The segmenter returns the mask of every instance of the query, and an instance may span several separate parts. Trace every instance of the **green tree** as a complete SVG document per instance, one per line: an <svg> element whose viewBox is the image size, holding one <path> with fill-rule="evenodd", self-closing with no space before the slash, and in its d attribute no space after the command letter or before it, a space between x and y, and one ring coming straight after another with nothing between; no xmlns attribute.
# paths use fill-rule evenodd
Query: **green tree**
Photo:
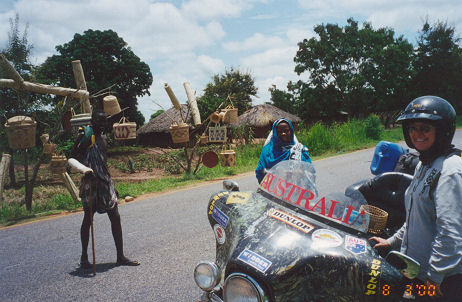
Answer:
<svg viewBox="0 0 462 302"><path fill-rule="evenodd" d="M121 108L129 107L125 114L128 118L140 125L144 124L144 118L137 108L137 97L149 94L148 90L152 83L153 79L149 66L140 60L128 46L126 42L113 31L109 30L102 31L89 29L82 34L75 34L73 40L62 45L56 46L59 55L54 55L48 58L39 69L39 75L43 82L54 84L64 87L75 87L75 80L73 74L71 62L75 60L80 60L84 71L88 91L93 94L114 84L112 91L118 98ZM92 100L92 106L101 106L101 99Z"/></svg>
<svg viewBox="0 0 462 302"><path fill-rule="evenodd" d="M155 113L151 114L150 119L151 120L155 118L164 112L164 110L157 110Z"/></svg>
<svg viewBox="0 0 462 302"><path fill-rule="evenodd" d="M459 46L460 40L456 35L455 28L450 26L445 22L439 21L432 25L426 20L421 30L413 64L416 74L414 80L415 96L428 95L436 95L447 99L455 106L458 111L462 111L462 51Z"/></svg>
<svg viewBox="0 0 462 302"><path fill-rule="evenodd" d="M232 69L226 70L224 75L217 74L212 77L213 82L207 84L204 90L204 95L198 99L198 105L203 119L207 118L212 112L216 110L219 105L229 97L230 97L235 107L238 107L238 114L241 114L252 107L252 101L251 97L257 95L257 89L254 83L254 80L250 73L242 73L241 71Z"/></svg>
<svg viewBox="0 0 462 302"><path fill-rule="evenodd" d="M281 90L277 89L276 85L272 84L274 85L268 89L271 95L270 98L270 103L279 108L287 112L294 114L298 114L296 101L294 99L294 95L288 92Z"/></svg>
<svg viewBox="0 0 462 302"><path fill-rule="evenodd" d="M8 44L1 52L8 60L19 74L27 81L31 81L34 68L29 59L33 45L28 42L28 24L26 24L21 37L20 26L20 21L19 14L16 14L15 19L9 19L10 25L10 30L8 33ZM37 101L30 92L20 91L17 92L10 89L2 89L0 92L0 112L1 114L9 117L13 115L23 114L29 114L34 111L35 111L38 106ZM0 70L0 78L11 78L1 68Z"/></svg>
<svg viewBox="0 0 462 302"><path fill-rule="evenodd" d="M305 108L305 119L318 119L326 117L332 118L341 111L345 111L354 116L364 116L373 111L385 111L401 107L401 101L408 90L411 73L410 63L412 56L412 45L401 37L395 38L393 29L383 28L375 30L370 23L364 23L360 30L357 22L350 18L346 26L342 28L336 24L316 25L314 30L318 37L304 40L298 44L299 49L294 59L296 64L295 71L298 75L308 75L306 82L300 81L288 85L289 91L295 94L294 100L300 102L301 107Z"/></svg>

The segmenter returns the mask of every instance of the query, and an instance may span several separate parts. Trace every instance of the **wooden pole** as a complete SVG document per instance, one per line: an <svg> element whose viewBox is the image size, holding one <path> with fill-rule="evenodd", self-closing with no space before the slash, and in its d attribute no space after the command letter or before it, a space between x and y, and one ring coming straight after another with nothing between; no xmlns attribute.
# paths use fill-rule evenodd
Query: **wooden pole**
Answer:
<svg viewBox="0 0 462 302"><path fill-rule="evenodd" d="M14 68L11 64L6 58L3 54L0 54L0 64L1 66L4 70L14 81L20 87L22 87L24 80L20 75Z"/></svg>
<svg viewBox="0 0 462 302"><path fill-rule="evenodd" d="M37 93L48 94L52 94L62 96L68 96L80 98L81 97L85 97L89 96L89 92L81 90L70 88L65 88L61 87L42 84L38 84L29 82L24 80L22 87L13 80L9 79L0 79L0 88L9 88L17 90L21 89Z"/></svg>
<svg viewBox="0 0 462 302"><path fill-rule="evenodd" d="M11 159L11 155L9 154L3 154L0 164L0 203L3 202L3 198L4 184L5 184L7 175L8 175L8 171Z"/></svg>
<svg viewBox="0 0 462 302"><path fill-rule="evenodd" d="M91 179L92 178L88 177L89 187L89 195L88 199L90 212L90 216L91 232L92 249L93 257L93 274L95 277L96 273L95 254L94 237L93 215L92 200L92 184Z"/></svg>
<svg viewBox="0 0 462 302"><path fill-rule="evenodd" d="M192 90L189 82L184 82L186 83L183 83L187 96L193 119L195 126L197 126L201 125L201 120L196 98L195 94Z"/></svg>
<svg viewBox="0 0 462 302"><path fill-rule="evenodd" d="M24 80L11 64L5 57L3 54L0 54L0 66L12 79L0 79L0 88L9 88L17 90L24 90L33 92L37 93L48 94L53 94L61 96L71 96L79 98L89 98L89 92L85 90L79 89L66 88L48 85L32 83Z"/></svg>
<svg viewBox="0 0 462 302"><path fill-rule="evenodd" d="M74 60L73 62L72 60L72 65L75 81L78 89L81 90L87 91L87 88L83 70L80 60ZM80 101L83 114L84 113L91 113L91 108L89 98L88 96L84 97L80 97Z"/></svg>
<svg viewBox="0 0 462 302"><path fill-rule="evenodd" d="M70 176L67 172L63 172L62 175L64 182L65 185L71 196L74 200L76 202L81 202L81 201L78 195L78 190L75 184Z"/></svg>

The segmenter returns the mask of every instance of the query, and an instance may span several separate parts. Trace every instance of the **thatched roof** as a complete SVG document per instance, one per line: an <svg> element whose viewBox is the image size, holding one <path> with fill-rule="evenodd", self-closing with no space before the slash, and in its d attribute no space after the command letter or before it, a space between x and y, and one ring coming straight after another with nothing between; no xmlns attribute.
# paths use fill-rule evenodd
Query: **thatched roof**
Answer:
<svg viewBox="0 0 462 302"><path fill-rule="evenodd" d="M160 133L158 132L169 133L169 128L172 124L172 120L177 121L181 121L180 112L176 109L172 107L147 123L141 127L137 131L137 135L142 135L152 133ZM188 109L188 106L185 104L181 104L181 109L183 117L190 125L191 122L191 113Z"/></svg>
<svg viewBox="0 0 462 302"><path fill-rule="evenodd" d="M293 123L297 123L303 121L298 117L274 106L269 104L263 104L261 105L257 105L252 108L248 110L238 117L238 121L237 124L240 125L246 124L253 127L265 127L269 126L271 127L275 120L281 118L285 118L289 119Z"/></svg>

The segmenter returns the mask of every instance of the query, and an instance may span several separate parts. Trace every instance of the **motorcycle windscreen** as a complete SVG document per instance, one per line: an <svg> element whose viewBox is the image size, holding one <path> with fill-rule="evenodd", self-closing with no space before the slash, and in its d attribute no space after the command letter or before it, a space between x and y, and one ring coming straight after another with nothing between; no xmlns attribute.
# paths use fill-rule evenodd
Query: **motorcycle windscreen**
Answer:
<svg viewBox="0 0 462 302"><path fill-rule="evenodd" d="M306 162L291 160L287 160L279 163L269 170L260 184L260 189L284 202L289 203L303 210L328 219L359 231L366 232L370 219L369 215L362 207L368 204L361 194L356 194L353 198L349 197L342 193L333 193L326 195L320 195L315 184L316 178L314 165Z"/></svg>

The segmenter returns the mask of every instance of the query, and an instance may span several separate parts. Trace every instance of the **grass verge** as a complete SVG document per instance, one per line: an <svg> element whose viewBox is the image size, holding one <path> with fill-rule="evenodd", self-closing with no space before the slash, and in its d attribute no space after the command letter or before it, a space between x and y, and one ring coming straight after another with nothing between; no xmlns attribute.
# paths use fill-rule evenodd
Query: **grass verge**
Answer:
<svg viewBox="0 0 462 302"><path fill-rule="evenodd" d="M396 142L403 139L401 127L385 130L373 120L351 120L342 124L334 124L329 126L319 123L315 124L308 129L302 127L297 134L299 141L308 146L310 154L313 160L324 158L347 152L373 147L381 140ZM211 169L202 166L196 175L170 176L155 180L150 180L139 182L117 182L116 187L121 198L128 196L136 197L144 194L158 192L185 186L203 181L226 177L254 170L257 165L261 150L263 144L252 144L248 145L240 145L235 148L236 154L236 167L222 167L218 165ZM32 211L27 211L22 201L24 194L24 188L17 190L5 190L4 197L8 202L0 203L0 226L6 226L66 211L71 212L81 209L81 204L74 202L63 186L42 186L34 188L34 194ZM113 151L114 154L121 154L139 152L144 149L140 147L124 147ZM458 127L462 126L462 119L458 117Z"/></svg>

